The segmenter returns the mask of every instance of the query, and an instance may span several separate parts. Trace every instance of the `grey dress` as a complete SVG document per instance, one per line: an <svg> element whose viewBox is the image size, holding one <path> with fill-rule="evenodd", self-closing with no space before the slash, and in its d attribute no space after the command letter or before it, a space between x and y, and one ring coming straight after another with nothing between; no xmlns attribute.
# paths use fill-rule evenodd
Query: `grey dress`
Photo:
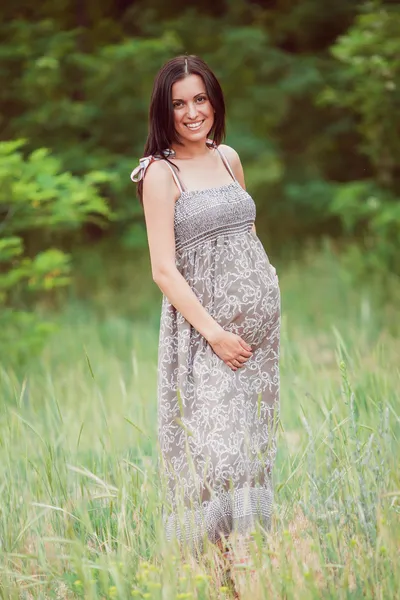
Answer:
<svg viewBox="0 0 400 600"><path fill-rule="evenodd" d="M176 266L209 314L226 330L238 334L252 347L253 355L242 368L234 372L216 355L207 341L163 296L160 327L158 365L158 431L161 454L161 471L166 480L167 500L163 515L168 540L176 535L180 541L201 549L205 535L213 542L233 531L245 535L255 529L256 521L268 530L273 498L271 473L276 451L275 436L279 402L280 295L278 278L259 239L252 229L256 214L255 202L235 178L230 166L221 150L216 148L232 178L232 183L218 187L186 192L175 169L169 166L182 193L175 204Z"/></svg>

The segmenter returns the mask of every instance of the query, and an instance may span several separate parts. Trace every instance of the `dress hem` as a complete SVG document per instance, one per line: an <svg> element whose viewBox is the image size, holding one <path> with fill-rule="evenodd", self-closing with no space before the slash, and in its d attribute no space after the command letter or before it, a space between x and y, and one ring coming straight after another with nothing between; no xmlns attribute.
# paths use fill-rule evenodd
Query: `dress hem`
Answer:
<svg viewBox="0 0 400 600"><path fill-rule="evenodd" d="M180 543L187 544L194 549L202 551L204 539L208 538L211 543L215 543L223 537L227 538L232 533L244 536L254 531L259 523L264 530L269 530L271 520L273 500L273 491L271 481L270 484L261 486L246 486L217 494L210 500L205 502L200 506L189 508L185 508L181 511L172 512L169 516L164 515L163 520L167 540L177 539Z"/></svg>

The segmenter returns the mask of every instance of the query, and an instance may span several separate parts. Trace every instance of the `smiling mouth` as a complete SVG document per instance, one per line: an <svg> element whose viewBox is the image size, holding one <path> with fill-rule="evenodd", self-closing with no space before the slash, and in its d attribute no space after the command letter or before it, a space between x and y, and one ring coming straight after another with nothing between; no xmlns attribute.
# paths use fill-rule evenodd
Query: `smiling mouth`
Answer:
<svg viewBox="0 0 400 600"><path fill-rule="evenodd" d="M194 123L185 123L185 126L192 131L195 131L199 129L202 125L204 121L205 120L201 120Z"/></svg>

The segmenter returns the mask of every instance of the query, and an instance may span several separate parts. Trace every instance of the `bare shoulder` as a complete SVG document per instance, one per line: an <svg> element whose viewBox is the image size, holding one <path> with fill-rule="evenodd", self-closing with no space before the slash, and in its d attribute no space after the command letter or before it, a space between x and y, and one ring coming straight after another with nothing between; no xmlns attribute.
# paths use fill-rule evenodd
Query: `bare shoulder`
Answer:
<svg viewBox="0 0 400 600"><path fill-rule="evenodd" d="M146 170L145 176L143 182L145 187L151 186L156 183L165 183L171 179L171 174L168 165L162 160L153 160Z"/></svg>
<svg viewBox="0 0 400 600"><path fill-rule="evenodd" d="M243 169L239 156L235 149L222 143L219 147L222 152L225 156L229 163L231 167L235 177L243 188L246 189L245 185L245 181Z"/></svg>
<svg viewBox="0 0 400 600"><path fill-rule="evenodd" d="M152 197L169 196L174 199L175 193L175 185L168 165L162 160L155 160L147 167L143 182L143 195L147 198Z"/></svg>
<svg viewBox="0 0 400 600"><path fill-rule="evenodd" d="M240 165L241 163L239 155L235 149L225 144L223 144L219 145L219 147L224 154L232 165L236 165L234 164Z"/></svg>

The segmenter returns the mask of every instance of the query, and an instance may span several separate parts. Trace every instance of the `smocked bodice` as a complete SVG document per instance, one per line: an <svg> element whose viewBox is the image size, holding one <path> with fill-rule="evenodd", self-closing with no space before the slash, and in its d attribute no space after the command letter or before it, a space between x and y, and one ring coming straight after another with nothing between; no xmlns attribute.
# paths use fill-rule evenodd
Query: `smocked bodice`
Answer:
<svg viewBox="0 0 400 600"><path fill-rule="evenodd" d="M176 202L175 207L174 223L176 251L179 252L193 248L205 241L215 239L219 236L245 232L251 229L256 217L256 208L253 199L241 186L236 180L231 183L218 187L191 191L183 191Z"/></svg>

